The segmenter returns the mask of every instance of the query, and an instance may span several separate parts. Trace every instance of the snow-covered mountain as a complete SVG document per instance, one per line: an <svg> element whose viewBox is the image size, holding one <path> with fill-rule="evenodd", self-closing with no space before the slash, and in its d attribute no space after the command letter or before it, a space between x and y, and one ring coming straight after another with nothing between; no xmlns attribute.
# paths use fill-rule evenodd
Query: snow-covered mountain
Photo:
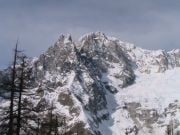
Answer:
<svg viewBox="0 0 180 135"><path fill-rule="evenodd" d="M61 35L57 42L38 58L34 58L31 63L33 72L31 83L33 88L31 91L35 93L34 95L25 97L28 101L33 103L33 108L46 108L53 103L55 107L54 113L59 117L66 117L68 127L66 131L73 134L75 129L80 122L81 134L84 135L90 134L105 135L162 135L166 135L167 126L173 124L174 131L176 132L180 126L180 103L178 98L180 98L180 50L175 50L168 52L162 50L152 51L143 49L129 43L123 42L115 38L106 36L105 33L97 32L87 34L81 37L78 42L74 42L70 35L65 36ZM63 129L59 129L60 133Z"/></svg>

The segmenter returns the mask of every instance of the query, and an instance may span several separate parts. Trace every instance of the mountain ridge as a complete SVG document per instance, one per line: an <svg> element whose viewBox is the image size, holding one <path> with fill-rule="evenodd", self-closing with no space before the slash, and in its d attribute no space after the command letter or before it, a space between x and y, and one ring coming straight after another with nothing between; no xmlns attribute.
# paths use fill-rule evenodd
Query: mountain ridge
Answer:
<svg viewBox="0 0 180 135"><path fill-rule="evenodd" d="M158 82L155 78L164 74L174 79L171 75L165 72L172 72L174 76L174 71L179 72L178 67L180 67L180 51L179 49L168 52L162 50L152 51L143 49L129 43L123 42L115 38L109 37L99 31L95 33L89 33L81 37L78 42L73 42L71 35L61 35L57 42L38 58L31 59L32 73L33 71L31 83L33 88L31 90L35 95L24 98L33 103L33 108L46 108L54 103L55 108L54 113L59 117L65 117L68 124L67 132L75 133L74 128L76 128L78 123L80 122L82 135L92 134L103 135L107 135L111 134L118 135L124 134L128 131L128 134L136 134L145 135L151 134L156 135L164 134L170 117L165 117L166 113L163 109L176 110L175 115L179 115L179 101L174 103L172 100L168 100L170 105L171 103L177 107L168 107L168 103L163 106L162 112L158 112L158 109L151 105L150 102L155 103L156 99L162 105L161 99L168 97L164 96L161 96L165 81L163 81L158 93L158 90L154 90ZM178 85L169 82L173 86L173 90L169 87L170 90L178 93L178 91L174 90ZM172 94L173 96L173 100L178 100L176 96ZM149 89L153 92L151 93L145 90ZM151 95L146 98L146 94L142 94L145 93ZM144 83L146 87L141 87ZM58 131L62 132L61 127ZM165 92L168 93L168 88ZM141 100L135 97L142 98Z"/></svg>

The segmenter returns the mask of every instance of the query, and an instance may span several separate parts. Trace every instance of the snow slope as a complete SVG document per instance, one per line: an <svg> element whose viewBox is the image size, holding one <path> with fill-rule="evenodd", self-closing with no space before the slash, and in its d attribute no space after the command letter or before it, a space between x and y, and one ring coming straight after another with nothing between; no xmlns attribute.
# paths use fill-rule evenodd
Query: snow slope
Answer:
<svg viewBox="0 0 180 135"><path fill-rule="evenodd" d="M167 109L170 103L174 103L178 106L180 107L180 102L178 101L180 97L180 68L174 68L176 69L168 70L164 73L156 73L146 74L138 72L136 72L136 80L134 84L126 88L124 88L119 91L115 95L111 94L108 94L107 99L108 105L108 109L111 113L111 117L109 121L104 121L100 126L100 131L105 135L113 134L114 135L123 135L125 132L127 128L132 128L135 124L142 128L140 130L138 135L145 135L149 134L154 135L164 135L166 127L165 128L164 124L168 124L171 119L180 120L180 108L179 108L175 111L177 111L175 115L171 116L163 116L163 123L161 124L156 124L159 122L156 122L152 124L154 128L153 129L150 134L148 129L145 127L144 122L139 120L139 126L136 121L131 118L129 110L123 109L124 105L124 103L128 104L129 103L140 103L142 107L138 107L139 110L147 110L145 109L157 110L158 115L159 114L163 114L166 107ZM138 110L135 107L133 111L134 111ZM113 102L112 98L114 98Z"/></svg>
<svg viewBox="0 0 180 135"><path fill-rule="evenodd" d="M168 106L169 104L174 102L174 100L178 100L180 97L180 68L174 68L176 69L168 70L164 73L160 73L144 74L137 74L137 78L134 85L127 87L129 88L122 89L124 90L120 92L121 99L122 97L124 101L130 101L130 99L133 99L133 101L140 102L142 103L143 107L149 106L150 107L154 108L159 109L162 107L164 108ZM157 105L160 104L161 106ZM148 102L145 101L148 100Z"/></svg>

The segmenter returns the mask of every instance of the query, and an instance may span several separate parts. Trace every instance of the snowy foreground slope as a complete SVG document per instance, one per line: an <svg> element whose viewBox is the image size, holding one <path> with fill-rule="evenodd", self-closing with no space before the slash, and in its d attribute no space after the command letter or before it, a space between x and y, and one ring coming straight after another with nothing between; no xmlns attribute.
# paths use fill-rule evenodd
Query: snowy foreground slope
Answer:
<svg viewBox="0 0 180 135"><path fill-rule="evenodd" d="M136 73L136 80L134 84L126 88L121 89L118 93L114 94L108 94L107 99L108 104L108 108L111 113L111 117L109 121L103 121L100 127L101 132L106 135L111 134L119 135L123 135L125 130L128 128L133 128L135 123L139 130L139 135L149 135L147 134L156 135L165 135L166 127L165 125L167 125L172 121L177 124L177 128L179 124L180 116L180 104L178 100L180 96L180 68L175 68L177 69L168 70L164 73L156 73L148 74ZM127 109L123 109L125 104L127 105ZM115 100L111 101L113 97Z"/></svg>
<svg viewBox="0 0 180 135"><path fill-rule="evenodd" d="M179 100L180 96L180 50L175 50L168 52L162 50L152 51L143 49L129 43L123 42L115 38L109 37L102 33L99 32L95 33L90 33L81 37L78 42L73 42L71 35L66 36L62 35L55 44L37 58L33 59L31 64L33 73L31 83L32 83L31 96L23 97L31 103L34 110L42 110L49 107L53 103L55 107L54 114L60 119L65 117L67 125L65 130L61 127L59 127L59 133L75 134L78 127L81 135L87 135L91 134L102 135L166 135L167 126L173 126L174 132L177 132L180 127L180 104ZM35 116L42 119L47 115L44 111L42 114L32 114ZM36 128L37 124L31 124ZM32 134L34 132L28 131ZM33 123L31 120L29 123Z"/></svg>

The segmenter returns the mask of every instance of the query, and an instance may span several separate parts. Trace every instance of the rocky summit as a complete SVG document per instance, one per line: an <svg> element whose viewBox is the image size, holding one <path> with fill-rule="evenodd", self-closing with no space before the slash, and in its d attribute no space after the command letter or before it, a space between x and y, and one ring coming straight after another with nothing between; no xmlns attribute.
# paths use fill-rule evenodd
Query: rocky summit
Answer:
<svg viewBox="0 0 180 135"><path fill-rule="evenodd" d="M30 65L32 69L30 94L23 97L31 107L40 112L53 104L54 108L54 114L61 119L66 118L66 131L63 126L58 128L58 132L62 134L75 135L78 129L79 135L166 135L168 126L173 124L174 133L178 133L180 128L180 104L179 100L180 94L180 50L178 49L167 52L163 50L154 50L156 51L147 50L137 47L133 44L121 41L116 38L110 37L100 32L90 33L83 36L77 41L73 41L72 35L61 35L56 43L48 49L45 53L41 54L38 58L34 58L30 60ZM34 113L33 116L42 119L46 116L46 112L41 113ZM8 70L0 72L0 78L1 84L6 76ZM1 106L7 105L7 101L2 96L1 101ZM29 122L32 126L36 127L38 123Z"/></svg>

